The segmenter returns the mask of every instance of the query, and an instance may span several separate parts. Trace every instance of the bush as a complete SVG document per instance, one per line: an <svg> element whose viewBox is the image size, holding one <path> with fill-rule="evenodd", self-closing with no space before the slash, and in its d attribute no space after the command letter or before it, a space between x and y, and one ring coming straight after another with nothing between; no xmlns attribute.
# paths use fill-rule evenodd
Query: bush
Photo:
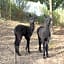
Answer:
<svg viewBox="0 0 64 64"><path fill-rule="evenodd" d="M44 20L44 16L39 16L38 19L37 18L39 25L41 22L42 24Z"/></svg>
<svg viewBox="0 0 64 64"><path fill-rule="evenodd" d="M54 11L53 14L53 25L57 25L56 26L60 24L60 15L58 14L59 13Z"/></svg>
<svg viewBox="0 0 64 64"><path fill-rule="evenodd" d="M53 12L53 24L56 25L64 26L64 9L60 8L59 8L54 11Z"/></svg>

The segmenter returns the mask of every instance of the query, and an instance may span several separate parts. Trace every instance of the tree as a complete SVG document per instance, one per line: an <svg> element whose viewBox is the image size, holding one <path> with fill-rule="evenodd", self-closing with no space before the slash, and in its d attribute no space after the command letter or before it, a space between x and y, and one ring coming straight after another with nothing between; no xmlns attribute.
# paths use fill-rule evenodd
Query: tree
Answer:
<svg viewBox="0 0 64 64"><path fill-rule="evenodd" d="M57 8L61 5L63 6L60 6L64 8L63 4L64 6L64 0L52 0L52 10L55 10ZM49 10L50 9L49 4L49 0L28 0L30 1L34 1L35 2L40 1L42 4L44 1L47 6Z"/></svg>
<svg viewBox="0 0 64 64"><path fill-rule="evenodd" d="M26 1L27 0L16 0L16 3L18 7L23 9L25 7Z"/></svg>
<svg viewBox="0 0 64 64"><path fill-rule="evenodd" d="M10 0L0 0L1 1L0 5L1 9L1 16L5 18L8 18L9 16L10 4Z"/></svg>

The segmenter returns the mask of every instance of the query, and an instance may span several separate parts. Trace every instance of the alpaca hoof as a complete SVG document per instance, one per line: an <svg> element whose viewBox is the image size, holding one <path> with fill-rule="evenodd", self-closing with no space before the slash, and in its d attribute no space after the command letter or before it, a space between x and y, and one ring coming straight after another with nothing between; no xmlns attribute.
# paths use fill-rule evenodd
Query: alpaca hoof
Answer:
<svg viewBox="0 0 64 64"><path fill-rule="evenodd" d="M40 48L39 50L40 54L42 51Z"/></svg>
<svg viewBox="0 0 64 64"><path fill-rule="evenodd" d="M48 55L45 57L50 58L50 56Z"/></svg>
<svg viewBox="0 0 64 64"><path fill-rule="evenodd" d="M45 55L44 57L43 55L43 59L46 59Z"/></svg>
<svg viewBox="0 0 64 64"><path fill-rule="evenodd" d="M19 53L16 54L19 56L21 56L21 54Z"/></svg>
<svg viewBox="0 0 64 64"><path fill-rule="evenodd" d="M30 51L27 52L30 54Z"/></svg>
<svg viewBox="0 0 64 64"><path fill-rule="evenodd" d="M19 56L21 56L20 52L18 55Z"/></svg>
<svg viewBox="0 0 64 64"><path fill-rule="evenodd" d="M39 50L40 53L42 53L42 50Z"/></svg>

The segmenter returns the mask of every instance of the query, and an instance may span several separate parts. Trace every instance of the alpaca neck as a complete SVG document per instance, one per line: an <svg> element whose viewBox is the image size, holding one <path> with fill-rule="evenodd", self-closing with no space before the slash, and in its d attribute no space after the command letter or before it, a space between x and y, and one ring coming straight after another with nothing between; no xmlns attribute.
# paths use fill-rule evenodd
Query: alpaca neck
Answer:
<svg viewBox="0 0 64 64"><path fill-rule="evenodd" d="M46 26L46 30L49 31L50 31L50 27L48 26Z"/></svg>
<svg viewBox="0 0 64 64"><path fill-rule="evenodd" d="M34 30L34 24L31 24L30 27L32 33Z"/></svg>

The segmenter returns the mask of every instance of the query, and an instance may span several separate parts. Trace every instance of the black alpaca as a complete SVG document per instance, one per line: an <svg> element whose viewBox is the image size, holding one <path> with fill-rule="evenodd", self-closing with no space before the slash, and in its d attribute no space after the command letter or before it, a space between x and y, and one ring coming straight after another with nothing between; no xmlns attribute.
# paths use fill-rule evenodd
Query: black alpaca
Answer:
<svg viewBox="0 0 64 64"><path fill-rule="evenodd" d="M15 44L14 42L15 48L15 52L20 56L21 55L19 51L19 48L20 42L23 36L24 36L27 41L26 50L28 50L28 53L30 53L29 46L30 42L30 38L34 30L34 20L35 22L34 17L30 17L30 26L19 25L15 27L14 31L15 37Z"/></svg>
<svg viewBox="0 0 64 64"><path fill-rule="evenodd" d="M48 43L51 35L50 30L51 18L48 16L46 16L44 22L44 26L41 26L37 29L37 33L39 42L39 51L42 52L41 49L41 42L43 45L43 58L45 58L45 56L48 57Z"/></svg>

